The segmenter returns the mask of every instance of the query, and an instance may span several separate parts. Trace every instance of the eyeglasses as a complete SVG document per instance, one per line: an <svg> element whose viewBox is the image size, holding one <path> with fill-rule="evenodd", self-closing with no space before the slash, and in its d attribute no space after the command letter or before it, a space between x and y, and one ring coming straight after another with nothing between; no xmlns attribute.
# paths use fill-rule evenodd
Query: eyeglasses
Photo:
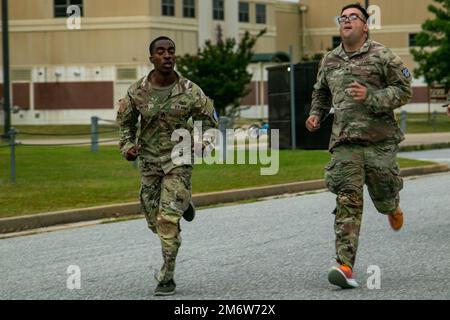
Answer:
<svg viewBox="0 0 450 320"><path fill-rule="evenodd" d="M356 14L354 13L353 13L348 16L344 15L343 15L337 18L337 22L338 20L339 24L341 24L345 23L347 21L351 22L354 21L358 20L358 19L365 23L366 23L366 20L363 19Z"/></svg>

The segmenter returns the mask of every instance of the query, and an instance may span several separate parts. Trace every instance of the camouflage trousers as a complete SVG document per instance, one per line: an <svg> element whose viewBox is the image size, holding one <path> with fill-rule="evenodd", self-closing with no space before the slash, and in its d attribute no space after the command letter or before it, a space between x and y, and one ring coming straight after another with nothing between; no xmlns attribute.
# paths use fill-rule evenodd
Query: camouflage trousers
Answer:
<svg viewBox="0 0 450 320"><path fill-rule="evenodd" d="M363 188L365 183L368 188L369 194L377 210L383 214L392 214L399 205L399 192L403 187L403 181L399 174L399 168L395 158L399 148L396 143L385 142L370 146L364 146L352 144L340 145L333 150L332 159L325 169L325 180L328 190L337 195L336 202L336 213L334 226L336 239L336 250L337 260L353 268L357 250L363 210Z"/></svg>
<svg viewBox="0 0 450 320"><path fill-rule="evenodd" d="M165 283L172 279L174 275L176 257L181 243L180 228L179 223L184 211L188 208L191 197L191 179L192 167L187 166L177 167L173 169L168 173L164 173L162 169L144 160L140 160L140 166L142 178L140 193L140 198L142 210L146 218L149 228L160 237L162 249L163 263L157 279L160 283Z"/></svg>

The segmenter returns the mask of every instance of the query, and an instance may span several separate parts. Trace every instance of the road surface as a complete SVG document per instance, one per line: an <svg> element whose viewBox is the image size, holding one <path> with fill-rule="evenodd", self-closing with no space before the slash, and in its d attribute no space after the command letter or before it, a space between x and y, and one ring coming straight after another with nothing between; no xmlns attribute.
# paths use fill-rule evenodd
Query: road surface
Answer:
<svg viewBox="0 0 450 320"><path fill-rule="evenodd" d="M176 278L178 294L171 299L450 299L450 196L450 174L440 174L406 180L401 196L402 207L406 215L405 227L398 233L391 231L386 217L376 213L367 193L359 249L355 269L355 277L361 284L361 288L345 291L335 288L327 282L327 272L334 255L333 217L330 213L334 207L334 196L327 192L322 192L202 210L198 211L196 219L192 223L182 222L183 241L178 260ZM160 241L147 230L144 219L135 220L0 240L0 299L157 299L152 295L155 285L152 274L161 265ZM367 283L373 283L372 265L380 271L380 289L369 289ZM67 289L78 285L74 279L78 267L80 272L80 289Z"/></svg>

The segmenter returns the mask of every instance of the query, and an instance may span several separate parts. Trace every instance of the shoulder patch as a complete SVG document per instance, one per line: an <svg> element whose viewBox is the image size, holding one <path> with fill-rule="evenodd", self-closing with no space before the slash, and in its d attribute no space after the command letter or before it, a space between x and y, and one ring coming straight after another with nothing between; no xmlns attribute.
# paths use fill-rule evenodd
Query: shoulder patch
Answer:
<svg viewBox="0 0 450 320"><path fill-rule="evenodd" d="M409 70L407 69L409 68L404 68L402 71L403 75L407 78L409 78L411 75Z"/></svg>

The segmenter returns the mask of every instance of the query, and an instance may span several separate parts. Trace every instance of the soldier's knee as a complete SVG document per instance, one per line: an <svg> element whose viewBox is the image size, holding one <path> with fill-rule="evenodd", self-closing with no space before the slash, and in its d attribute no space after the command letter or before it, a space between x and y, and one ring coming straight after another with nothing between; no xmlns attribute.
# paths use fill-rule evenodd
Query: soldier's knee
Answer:
<svg viewBox="0 0 450 320"><path fill-rule="evenodd" d="M156 222L156 229L159 236L163 238L168 239L178 238L179 230L179 228L178 221L174 221L170 219L166 219L166 218L162 216L158 216Z"/></svg>
<svg viewBox="0 0 450 320"><path fill-rule="evenodd" d="M374 200L378 201L382 201L386 199L394 199L403 188L403 180L400 175L398 166L393 166L395 167L380 168L372 174L371 179L368 179L369 193Z"/></svg>
<svg viewBox="0 0 450 320"><path fill-rule="evenodd" d="M392 213L396 210L399 205L400 200L398 194L396 194L398 195L392 198L380 200L375 200L373 201L374 205L378 212L382 213L387 215Z"/></svg>
<svg viewBox="0 0 450 320"><path fill-rule="evenodd" d="M329 164L325 168L325 182L328 190L335 194L338 194L342 192L350 191L361 192L363 186L363 182L361 176L361 167L357 162L356 164L350 161L344 160L332 159Z"/></svg>
<svg viewBox="0 0 450 320"><path fill-rule="evenodd" d="M403 189L403 180L401 176L400 175L400 170L398 166L396 166L394 167L389 169L387 176L389 176L391 183L391 190L393 195L395 196L397 193Z"/></svg>
<svg viewBox="0 0 450 320"><path fill-rule="evenodd" d="M363 206L363 199L362 194L358 191L351 191L347 192L339 192L337 196L337 201L339 205L348 207L357 208L362 208Z"/></svg>
<svg viewBox="0 0 450 320"><path fill-rule="evenodd" d="M159 201L159 197L158 190L152 185L142 185L140 191L140 197L141 211L149 215L153 215L158 211Z"/></svg>

